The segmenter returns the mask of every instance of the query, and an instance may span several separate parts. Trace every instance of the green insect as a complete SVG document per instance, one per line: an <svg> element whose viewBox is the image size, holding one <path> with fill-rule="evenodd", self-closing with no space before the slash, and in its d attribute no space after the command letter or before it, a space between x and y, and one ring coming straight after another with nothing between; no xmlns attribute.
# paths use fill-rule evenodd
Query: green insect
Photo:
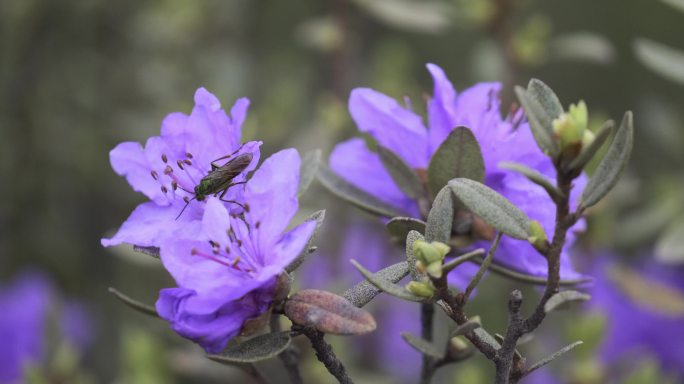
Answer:
<svg viewBox="0 0 684 384"><path fill-rule="evenodd" d="M246 181L238 182L233 182L233 179L246 169L252 161L253 157L252 153L244 153L239 155L220 166L215 162L232 157L235 153L219 158L211 162L211 171L204 177L200 181L194 188L194 196L190 199L186 199L186 204L179 214L176 219L179 218L192 200L203 201L208 196L212 195L218 197L221 201L237 204L244 208L244 206L236 201L223 199L229 188L234 186L247 183Z"/></svg>

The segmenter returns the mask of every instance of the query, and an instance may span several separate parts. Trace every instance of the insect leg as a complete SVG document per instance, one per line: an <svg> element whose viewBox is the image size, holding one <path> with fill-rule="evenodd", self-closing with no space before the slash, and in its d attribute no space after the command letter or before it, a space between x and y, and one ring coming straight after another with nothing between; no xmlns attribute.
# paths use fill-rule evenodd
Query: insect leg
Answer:
<svg viewBox="0 0 684 384"><path fill-rule="evenodd" d="M241 150L246 143L243 143L232 153L228 155L218 158L212 161L211 164L212 170L216 170L217 169L221 167L215 164L218 161L229 158L233 156Z"/></svg>

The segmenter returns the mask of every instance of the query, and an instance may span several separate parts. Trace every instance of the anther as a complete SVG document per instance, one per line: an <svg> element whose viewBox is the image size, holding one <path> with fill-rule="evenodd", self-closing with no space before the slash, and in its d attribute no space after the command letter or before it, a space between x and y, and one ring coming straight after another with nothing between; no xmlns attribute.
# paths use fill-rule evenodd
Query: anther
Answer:
<svg viewBox="0 0 684 384"><path fill-rule="evenodd" d="M168 175L172 173L173 173L173 169L169 166L167 165L164 170L164 174Z"/></svg>
<svg viewBox="0 0 684 384"><path fill-rule="evenodd" d="M245 203L244 206L244 208L245 212L249 212L250 210L249 205Z"/></svg>
<svg viewBox="0 0 684 384"><path fill-rule="evenodd" d="M259 229L260 225L260 221L257 221L255 224L255 228L258 229Z"/></svg>
<svg viewBox="0 0 684 384"><path fill-rule="evenodd" d="M192 165L192 161L188 159L184 159L186 160L183 160L183 164L184 163L191 166Z"/></svg>
<svg viewBox="0 0 684 384"><path fill-rule="evenodd" d="M231 250L230 252L230 247L226 246L225 248L225 252L228 254L230 254Z"/></svg>
<svg viewBox="0 0 684 384"><path fill-rule="evenodd" d="M167 190L166 186L161 186L161 191L165 194L168 192L168 188Z"/></svg>
<svg viewBox="0 0 684 384"><path fill-rule="evenodd" d="M189 203L190 200L189 197L185 196L184 195L183 200L187 203Z"/></svg>
<svg viewBox="0 0 684 384"><path fill-rule="evenodd" d="M158 173L154 170L152 170L151 173L152 178L155 180L159 179L158 178Z"/></svg>
<svg viewBox="0 0 684 384"><path fill-rule="evenodd" d="M196 248L192 248L191 251L191 255L195 256L196 254L197 256L198 252Z"/></svg>
<svg viewBox="0 0 684 384"><path fill-rule="evenodd" d="M178 189L178 185L176 181L174 179L171 184L173 191L176 191Z"/></svg>
<svg viewBox="0 0 684 384"><path fill-rule="evenodd" d="M166 155L167 154L163 154L162 153L161 158L164 163L167 163L168 159Z"/></svg>
<svg viewBox="0 0 684 384"><path fill-rule="evenodd" d="M237 243L238 247L241 247L242 245L242 240L238 239L237 238Z"/></svg>
<svg viewBox="0 0 684 384"><path fill-rule="evenodd" d="M186 155L187 158L192 159L193 157L193 155L191 153L187 152Z"/></svg>
<svg viewBox="0 0 684 384"><path fill-rule="evenodd" d="M231 266L234 266L238 264L241 259L240 256L237 256L231 264L233 265Z"/></svg>
<svg viewBox="0 0 684 384"><path fill-rule="evenodd" d="M184 170L183 162L181 160L177 160L177 166L180 168L178 169Z"/></svg>

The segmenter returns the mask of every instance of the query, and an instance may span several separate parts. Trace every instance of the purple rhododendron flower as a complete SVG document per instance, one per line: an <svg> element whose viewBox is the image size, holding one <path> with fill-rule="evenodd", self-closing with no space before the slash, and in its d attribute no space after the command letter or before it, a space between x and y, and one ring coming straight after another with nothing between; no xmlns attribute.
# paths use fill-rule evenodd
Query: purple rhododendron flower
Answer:
<svg viewBox="0 0 684 384"><path fill-rule="evenodd" d="M516 128L512 121L515 116L504 119L499 112L500 104L498 97L501 87L500 83L480 83L457 94L441 68L429 63L427 67L434 80L434 94L428 105L428 130L423 123L421 117L388 96L368 88L357 88L352 91L349 102L349 110L360 131L369 134L381 145L389 149L403 159L405 163L415 169L426 169L431 157L450 132L457 126L466 126L472 131L480 145L485 164L485 184L499 192L526 213L531 219L539 221L549 236L553 233L555 222L555 205L543 189L516 172L499 168L499 163L506 161L518 162L538 171L550 179L555 179L555 170L550 159L539 150L526 122ZM359 188L413 217L420 217L419 204L403 193L382 165L379 155L371 151L359 137L337 145L330 156L330 166L338 174ZM547 272L546 262L529 243L504 236L499 246L495 260L514 269L544 277ZM563 278L577 277L570 262L567 249L574 241L575 237L571 230L561 260L561 274ZM450 275L452 282L459 283L476 269L466 265ZM571 205L576 206L579 194L586 183L586 178L582 176L576 180ZM580 222L572 230L579 230L583 228L585 222ZM486 248L487 244L477 244Z"/></svg>
<svg viewBox="0 0 684 384"><path fill-rule="evenodd" d="M684 266L661 265L651 261L637 269L631 269L624 275L625 267L621 267L609 257L605 257L595 268L596 281L591 291L592 299L590 303L593 308L605 314L607 321L605 338L600 348L600 356L605 363L627 363L636 357L642 358L646 356L656 359L664 369L675 372L684 377L684 313Z"/></svg>
<svg viewBox="0 0 684 384"><path fill-rule="evenodd" d="M122 142L110 152L110 159L113 169L120 175L125 176L132 188L146 195L151 200L138 206L111 239L102 239L102 246L111 246L126 243L143 246L160 246L164 239L177 236L182 232L186 236L199 233L205 204L201 202L191 201L184 212L179 216L188 202L195 196L194 191L200 180L212 170L212 162L216 161L218 166L225 164L230 158L220 159L230 155L237 156L244 153L252 153L252 162L232 181L236 183L245 182L247 174L255 169L259 161L261 142L253 141L240 145L241 128L246 116L249 101L244 98L239 99L232 108L229 117L222 108L218 99L204 88L199 88L194 95L195 106L189 116L182 113L171 113L162 122L161 135L149 138L144 147L138 142ZM229 188L222 200L238 201L238 204L224 202L233 213L241 211L242 195L242 185Z"/></svg>
<svg viewBox="0 0 684 384"><path fill-rule="evenodd" d="M177 333L198 343L209 353L216 353L225 348L229 340L238 334L246 320L254 318L267 311L273 299L277 276L303 251L316 226L315 221L308 221L288 231L284 231L298 209L297 191L299 179L300 157L296 150L288 149L276 153L266 160L247 183L244 194L244 211L242 215L231 215L225 204L215 197L208 198L196 237L184 235L177 238L167 238L161 245L161 257L164 265L177 282L178 288L162 289L156 307L159 315L168 321Z"/></svg>
<svg viewBox="0 0 684 384"><path fill-rule="evenodd" d="M62 308L58 305L59 297L50 279L40 271L30 270L18 275L11 281L0 287L0 384L22 382L25 367L32 365L39 365L45 363L48 341L47 333L50 317L57 309L61 309L59 320L62 339L81 352L93 335L90 318L80 303L71 300ZM78 334L73 332L78 326L80 329Z"/></svg>

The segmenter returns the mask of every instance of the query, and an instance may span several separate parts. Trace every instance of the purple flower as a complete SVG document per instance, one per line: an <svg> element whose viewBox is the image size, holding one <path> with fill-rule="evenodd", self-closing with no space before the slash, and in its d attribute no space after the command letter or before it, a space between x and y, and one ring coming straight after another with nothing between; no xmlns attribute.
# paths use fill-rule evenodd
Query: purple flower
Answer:
<svg viewBox="0 0 684 384"><path fill-rule="evenodd" d="M605 338L600 348L600 356L605 363L621 363L632 364L633 358L643 358L647 356L657 360L664 369L675 372L684 377L684 299L684 266L659 265L651 261L635 269L618 265L609 256L600 261L595 269L596 282L591 292L592 296L591 304L593 308L605 314L607 322L607 329Z"/></svg>
<svg viewBox="0 0 684 384"><path fill-rule="evenodd" d="M59 307L59 296L48 277L39 271L25 271L6 284L0 287L0 383L21 383L25 367L32 365L40 365L46 362L48 346L48 340L47 333L50 317ZM75 302L70 302L61 310L60 319L61 337L78 351L82 350L87 340L93 335L90 331L86 336L83 330L91 330L91 322L84 309ZM72 333L76 326L81 327L78 334ZM76 318L73 309L79 306Z"/></svg>
<svg viewBox="0 0 684 384"><path fill-rule="evenodd" d="M161 245L161 257L164 265L177 282L178 288L162 289L156 305L157 311L179 335L199 343L208 353L216 353L225 348L229 340L240 332L245 321L266 312L272 303L277 276L303 251L316 226L315 221L308 221L288 231L284 231L298 209L297 192L301 159L295 149L287 149L274 154L263 163L246 185L244 196L245 210L241 216L233 215L219 199L212 197L208 198L197 234L193 237L167 238Z"/></svg>
<svg viewBox="0 0 684 384"><path fill-rule="evenodd" d="M181 235L189 237L200 233L205 202L190 201L195 197L195 187L212 169L212 161L221 166L230 160L229 155L237 156L246 153L252 153L252 161L233 181L237 183L245 182L247 173L254 170L259 160L261 142L250 142L240 145L241 127L245 119L249 101L244 98L238 100L231 109L230 117L225 113L216 97L202 87L195 92L195 107L189 116L182 113L171 113L162 122L161 135L149 138L144 147L138 142L122 142L110 152L110 159L113 169L119 174L125 177L133 189L146 195L151 201L140 204L111 239L102 239L102 246L112 246L124 243L146 246L160 246L164 239ZM241 211L242 193L242 184L228 189L223 199L239 203L223 203L234 213ZM187 209L178 217L187 203Z"/></svg>
<svg viewBox="0 0 684 384"><path fill-rule="evenodd" d="M404 160L406 164L418 170L426 169L433 154L452 129L458 126L465 126L471 129L480 145L485 163L485 184L499 192L526 213L531 219L539 221L547 233L553 234L555 219L555 206L544 190L517 173L499 168L498 163L505 161L518 162L536 170L551 179L555 179L555 170L550 159L539 150L526 123L521 124L516 130L513 121L521 112L504 119L499 112L500 104L498 97L501 87L500 83L480 83L457 94L441 68L433 64L427 64L435 84L433 97L428 104L428 130L424 125L420 116L400 105L392 98L368 88L357 88L352 91L349 102L349 110L360 131L369 134L381 145L391 150ZM362 138L355 138L337 145L330 156L330 166L338 174L359 188L395 207L409 216L420 217L418 203L404 194L384 168L378 155L367 148ZM520 271L545 277L547 271L546 262L527 242L505 237L501 241L495 260ZM561 276L566 277L576 277L567 254L567 249L574 241L574 234L570 233L566 248L561 256ZM576 181L576 187L571 200L574 207L587 179L583 176ZM572 229L579 230L585 225L582 221ZM454 276L455 283L462 279ZM461 276L468 273L456 271Z"/></svg>

